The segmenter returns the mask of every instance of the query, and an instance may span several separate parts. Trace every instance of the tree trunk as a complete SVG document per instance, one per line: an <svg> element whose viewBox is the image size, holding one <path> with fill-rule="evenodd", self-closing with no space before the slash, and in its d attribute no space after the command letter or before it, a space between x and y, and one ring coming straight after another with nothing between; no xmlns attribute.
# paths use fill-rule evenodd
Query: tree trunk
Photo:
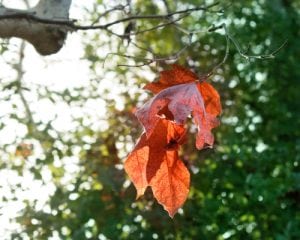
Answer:
<svg viewBox="0 0 300 240"><path fill-rule="evenodd" d="M68 22L69 20L69 11L72 0L40 0L36 6L27 10L22 10L7 8L3 6L0 6L0 38L9 38L14 37L21 38L30 42L41 55L49 55L58 52L62 47L68 32L70 29L64 25L57 24L61 21Z"/></svg>

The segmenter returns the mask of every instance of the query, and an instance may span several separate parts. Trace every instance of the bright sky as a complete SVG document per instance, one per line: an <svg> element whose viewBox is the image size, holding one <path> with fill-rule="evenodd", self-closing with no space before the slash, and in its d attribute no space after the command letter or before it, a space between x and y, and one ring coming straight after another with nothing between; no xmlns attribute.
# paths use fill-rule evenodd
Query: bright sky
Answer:
<svg viewBox="0 0 300 240"><path fill-rule="evenodd" d="M99 98L89 99L81 107L68 105L62 101L53 103L47 98L39 99L36 93L46 87L51 91L62 92L67 88L72 93L73 88L90 85L90 78L99 77L98 89L108 89L110 93L108 97L116 100L116 108L122 110L123 103L119 95L124 89L120 86L116 87L118 79L115 73L108 71L104 73L102 65L96 69L96 73L90 73L89 62L83 59L84 53L82 36L80 32L69 34L64 46L58 53L50 56L41 57L30 44L26 44L23 64L24 72L21 84L29 89L23 91L24 96L29 105L35 122L41 122L46 125L50 120L54 119L51 124L54 129L65 137L72 136L68 133L79 128L73 118L84 117L84 124L96 132L108 128L106 122L101 120L105 115L105 101L101 99L101 92L97 91ZM13 221L25 206L24 201L35 202L35 209L51 213L51 209L46 203L55 190L51 172L46 164L41 171L42 180L36 180L29 169L36 165L36 159L43 159L43 152L39 142L33 139L23 139L27 132L27 128L16 120L12 119L9 115L14 114L26 118L24 106L18 94L13 94L3 90L0 94L0 121L5 125L0 131L0 162L5 163L8 167L0 170L0 199L8 199L0 202L0 240L10 239L12 232L22 232L21 227ZM0 85L5 86L16 79L16 72L12 69L11 64L18 61L21 40L17 39L10 39L9 50L0 56ZM54 158L54 167L64 167L65 173L60 182L68 189L72 190L74 177L79 171L79 153L81 149L74 148L73 157ZM85 20L83 9L91 9L96 0L73 0L70 12L70 19L76 19L80 22ZM26 159L24 164L24 159L15 155L16 149L16 143L32 143L34 147L33 154ZM0 0L7 7L25 9L24 0ZM24 169L21 175L9 168L12 166L24 165ZM99 48L96 53L102 57L111 51L107 48ZM106 0L103 4L108 8L122 2ZM140 70L145 78L154 79L153 75L140 69L135 69L135 73ZM111 67L116 64L112 58L107 58L106 66ZM135 81L131 76L131 72L126 72L127 84ZM118 26L113 26L115 32L124 31ZM134 87L126 90L130 94L136 91ZM35 5L39 0L30 0L31 6ZM54 233L52 240L60 238ZM103 12L101 7L96 11ZM4 145L10 146L2 150ZM101 41L106 38L103 34ZM130 53L130 47L126 50ZM98 239L104 239L102 235ZM120 151L121 155L126 153ZM34 219L31 224L35 224ZM27 239L24 234L23 239ZM6 98L10 100L2 100Z"/></svg>
<svg viewBox="0 0 300 240"><path fill-rule="evenodd" d="M101 99L101 93L97 91L99 98L87 100L82 107L68 105L62 101L54 103L47 98L39 99L36 92L46 86L51 91L61 92L68 88L72 93L72 88L90 85L90 79L94 77L89 68L89 62L83 59L84 53L82 42L82 36L80 32L70 34L63 48L56 54L49 56L41 57L30 44L26 44L23 64L24 74L21 83L29 89L23 92L35 120L47 124L50 120L55 119L52 123L52 128L68 137L70 131L79 128L72 119L84 116L87 122L82 124L89 126L94 131L105 130L108 126L105 121L101 121L105 113L105 101ZM41 171L42 180L36 180L29 169L35 165L37 158L43 159L43 151L38 141L30 138L28 143L35 145L33 154L27 158L24 170L20 176L15 170L8 169L12 166L17 166L23 164L24 159L15 156L16 142L22 142L27 132L27 127L8 116L13 113L19 116L26 116L23 104L17 93L10 96L8 91L0 92L0 120L4 125L0 132L0 146L12 144L5 148L5 153L0 149L0 162L5 163L8 167L0 171L0 200L6 197L7 201L0 201L0 239L10 239L10 235L15 231L22 232L20 226L13 221L25 206L23 200L36 201L35 208L50 213L51 209L45 204L49 197L55 190L55 186L52 182L51 172L46 165ZM12 82L17 76L10 64L17 61L21 41L17 39L11 39L8 51L0 56L0 82L2 86ZM61 181L64 186L71 189L73 177L79 171L77 155L81 149L74 148L73 155L75 156L54 159L54 166L63 167L66 171ZM103 75L103 70L100 66L96 71L96 75L101 78L98 84L98 89L108 89L110 93L109 97L116 100L118 109L122 109L123 105L122 100L118 100L119 94L122 90L120 86L116 87L118 80L112 72L108 72ZM73 0L70 12L70 18L84 21L83 8L91 9L95 0ZM24 8L23 0L3 0L2 2L6 7L17 8ZM110 50L102 48L97 51L98 55L105 56ZM143 76L153 80L154 76L143 71ZM115 5L116 1L107 1L105 6ZM107 59L107 65L112 67L112 59ZM39 1L31 0L30 4L34 5ZM133 88L128 90L129 94L135 91ZM4 101L5 97L10 97L9 101ZM130 76L127 82L134 81ZM53 239L60 239L54 234ZM120 31L117 26L114 31ZM17 107L13 108L13 102ZM24 234L23 239L27 239Z"/></svg>
<svg viewBox="0 0 300 240"><path fill-rule="evenodd" d="M24 69L26 72L22 81L28 86L47 86L57 91L87 84L90 77L89 65L86 61L81 59L83 55L83 49L80 34L74 33L69 35L64 47L60 52L54 55L46 57L40 57L28 43L25 50ZM41 173L43 180L48 184L44 185L41 180L35 180L29 170L24 172L24 175L20 176L16 171L8 170L0 170L0 199L6 198L11 199L16 195L18 200L12 200L5 202L0 202L0 239L9 239L12 231L20 229L18 225L12 221L17 215L19 211L25 206L22 201L26 199L37 200L36 209L43 209L47 211L47 206L44 205L49 195L55 191L54 185L51 181L51 172L45 167ZM29 91L25 96L28 101L34 103L30 105L31 109L35 112L37 117L46 122L56 115L59 116L54 123L57 130L62 131L68 131L71 126L72 115L76 114L76 110L68 108L62 103L54 105L48 100L33 102L37 98ZM12 110L11 103L0 100L0 120L4 122L5 126L0 132L0 145L12 143L15 139L20 138L26 134L26 128L16 121L8 120L7 116ZM0 84L11 81L15 76L13 72L5 62L13 61L16 55L12 52L6 52L0 59ZM76 19L82 19L82 6L90 8L94 1L90 0L82 1L74 0L71 8L70 17ZM81 114L95 114L99 116L104 114L104 104L101 99L97 102L87 103L87 113L78 113ZM70 174L66 174L64 181L67 183L70 179L70 175L78 170L76 157L64 159L64 163L68 164L68 170ZM35 164L36 157L42 153L39 151L38 142L32 142L35 146L34 155L29 157L26 163L26 169ZM14 8L23 8L23 0L7 1L2 1L4 5ZM8 148L8 152L2 154L1 161L8 163L11 161L10 154L14 154L15 148ZM20 44L20 40L13 40L11 49L17 50ZM14 164L21 163L22 159L14 158ZM16 194L12 194L12 189L16 189ZM62 164L58 160L54 164ZM38 1L31 1L33 4Z"/></svg>

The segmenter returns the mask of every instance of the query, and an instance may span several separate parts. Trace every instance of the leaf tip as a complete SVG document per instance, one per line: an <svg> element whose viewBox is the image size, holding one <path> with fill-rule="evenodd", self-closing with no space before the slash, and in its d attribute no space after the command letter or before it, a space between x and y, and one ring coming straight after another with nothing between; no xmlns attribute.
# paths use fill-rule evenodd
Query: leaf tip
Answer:
<svg viewBox="0 0 300 240"><path fill-rule="evenodd" d="M177 210L175 211L170 212L172 211L168 211L168 214L171 219L174 219L174 217L177 212Z"/></svg>
<svg viewBox="0 0 300 240"><path fill-rule="evenodd" d="M141 189L137 189L136 200L137 200L142 196L143 196L146 189L147 188L143 188Z"/></svg>

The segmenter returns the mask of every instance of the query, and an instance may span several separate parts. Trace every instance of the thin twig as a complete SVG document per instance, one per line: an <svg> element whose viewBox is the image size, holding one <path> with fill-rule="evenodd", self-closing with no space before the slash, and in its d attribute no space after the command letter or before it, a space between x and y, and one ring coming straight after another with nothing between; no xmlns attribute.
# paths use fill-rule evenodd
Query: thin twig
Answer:
<svg viewBox="0 0 300 240"><path fill-rule="evenodd" d="M146 29L134 32L133 32L127 35L137 35L147 32L153 31L170 25L175 25L175 23L181 20L189 15L190 14L185 14L175 19L169 20L168 22L161 24L158 25L151 28ZM124 35L119 35L125 38L126 34Z"/></svg>
<svg viewBox="0 0 300 240"><path fill-rule="evenodd" d="M147 49L143 48L146 52L150 52L153 56L153 58L146 58L135 56L123 54L115 53L111 53L107 54L103 63L103 67L105 64L106 60L109 56L110 55L116 55L122 57L133 59L135 59L139 61L141 61L144 63L134 65L126 64L119 64L116 66L121 67L139 67L147 65L149 65L152 63L156 62L175 61L184 53L187 48L191 46L194 42L190 41L192 40L192 35L190 35L189 39L189 43L182 48L180 50L173 54L165 57L156 57L155 54ZM136 43L135 46L137 46Z"/></svg>
<svg viewBox="0 0 300 240"><path fill-rule="evenodd" d="M129 43L135 46L135 47L143 51L151 53L154 57L156 55L153 50L152 50L150 46L148 48L142 47L136 43L132 41Z"/></svg>
<svg viewBox="0 0 300 240"><path fill-rule="evenodd" d="M226 25L224 23L223 27L225 31L225 35L229 38L234 45L237 50L239 54L247 60L252 59L270 59L274 58L277 53L287 44L287 40L286 40L276 49L275 50L268 54L258 55L251 55L247 54L248 50L246 52L241 49L240 45L235 38L231 35L227 29Z"/></svg>
<svg viewBox="0 0 300 240"><path fill-rule="evenodd" d="M23 0L27 8L30 8L30 5L28 0Z"/></svg>
<svg viewBox="0 0 300 240"><path fill-rule="evenodd" d="M217 64L217 65L213 67L211 71L204 75L204 77L198 80L202 81L208 78L214 74L217 69L225 63L228 57L230 48L230 39L226 33L225 35L226 41L226 45L225 54L221 62ZM223 29L225 26L225 24L222 24ZM221 28L217 27L219 28L216 28L216 30Z"/></svg>
<svg viewBox="0 0 300 240"><path fill-rule="evenodd" d="M248 60L252 58L259 59L267 59L274 58L277 53L287 44L287 40L286 40L276 49L270 53L269 54L259 55L248 55L247 53L249 49L249 45L246 51L242 51L242 50L239 44L236 40L229 32L227 28L225 23L216 26L214 25L209 28L209 29L202 31L197 30L195 31L190 31L183 28L177 24L175 24L175 27L180 31L189 36L200 32L202 33L204 32L209 33L214 32L221 29L224 29L225 33L226 44L226 48L224 57L222 61L212 68L212 70L202 76L201 76L199 80L202 81L213 75L217 69L225 63L228 57L229 53L230 45L230 41L232 42L240 55Z"/></svg>
<svg viewBox="0 0 300 240"><path fill-rule="evenodd" d="M116 5L116 6L112 8L107 10L98 16L97 17L92 23L91 26L93 26L103 17L104 17L112 12L117 11L123 11L126 7L128 5L123 5L119 4L121 5Z"/></svg>

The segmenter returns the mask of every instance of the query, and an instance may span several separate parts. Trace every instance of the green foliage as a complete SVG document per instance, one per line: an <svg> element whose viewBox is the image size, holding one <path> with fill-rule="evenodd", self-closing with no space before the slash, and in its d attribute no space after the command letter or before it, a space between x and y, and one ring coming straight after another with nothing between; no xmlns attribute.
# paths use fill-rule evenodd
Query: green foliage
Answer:
<svg viewBox="0 0 300 240"><path fill-rule="evenodd" d="M54 102L62 101L71 104L80 104L91 98L102 98L105 102L107 127L97 131L81 118L76 119L79 127L67 137L54 135L49 124L39 132L29 131L27 139L36 139L44 149L44 157L36 160L35 165L30 168L36 179L42 179L41 170L46 167L50 170L55 190L44 209L36 210L35 203L23 202L26 206L17 220L24 229L12 235L12 239L24 239L25 235L32 239L46 239L56 234L61 239L216 239L267 239L285 240L300 239L300 70L299 66L300 47L299 43L300 33L299 3L290 0L234 1L222 15L213 13L193 14L181 22L185 29L206 29L213 24L225 21L229 23L229 30L242 47L256 54L264 54L279 46L287 38L289 43L272 60L245 60L232 45L228 60L211 79L222 98L223 110L220 127L214 131L216 136L216 147L212 150L196 151L192 138L185 148L183 158L193 173L189 198L183 207L182 211L171 220L161 207L153 201L151 192L147 192L143 198L135 201L135 191L132 185L128 186L127 178L122 167L122 162L141 132L141 127L132 113L135 106L142 104L145 99L141 86L152 78L145 79L145 71L153 71L157 74L159 67L147 67L142 69L114 67L101 75L111 74L120 92L118 98L111 97L109 89L101 88L101 95L97 94L99 82L92 80L87 88L60 93L47 93ZM205 73L223 59L226 43L223 35L215 32L197 34L198 40L179 58L179 63L195 69L200 73ZM185 45L184 34L171 27L145 33L137 37L137 43L144 47L151 46L154 52L164 55L172 54ZM97 32L86 41L86 56L94 73L101 68L105 56L97 56L97 49L107 45L112 52L126 53L127 49L122 40L112 36L104 38ZM142 14L161 14L156 1L137 1L135 12ZM63 178L68 172L66 161L75 154L79 159L77 163L79 170L72 175L71 183L64 185ZM199 5L199 1L167 1L172 11L182 4L192 7ZM0 167L15 169L21 175L26 168L24 163L17 168L13 163L0 163ZM158 22L142 20L139 28L154 27ZM105 60L115 63L129 60L120 56L114 56ZM1 87L3 91L11 91L15 85ZM135 54L144 58L145 52L136 50ZM61 166L54 164L55 158L63 161ZM123 107L117 107L121 98ZM0 129L4 126L0 121ZM89 93L80 95L85 91Z"/></svg>

